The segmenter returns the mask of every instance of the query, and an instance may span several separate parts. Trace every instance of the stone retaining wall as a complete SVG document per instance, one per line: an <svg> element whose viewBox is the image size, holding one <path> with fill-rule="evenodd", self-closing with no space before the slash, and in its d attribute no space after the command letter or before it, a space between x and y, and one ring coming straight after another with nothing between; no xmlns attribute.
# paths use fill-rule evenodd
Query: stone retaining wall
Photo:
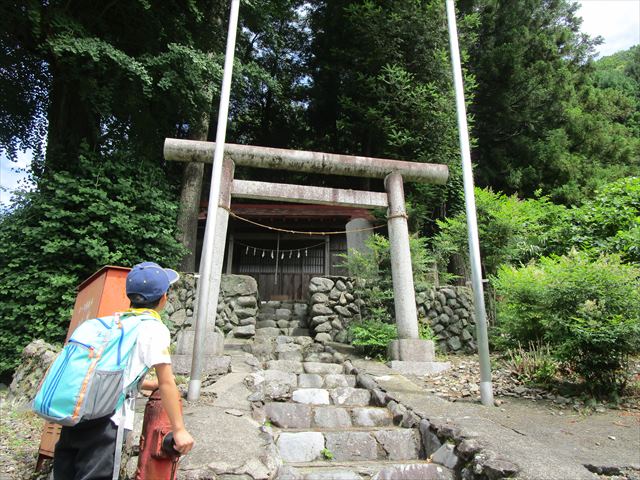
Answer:
<svg viewBox="0 0 640 480"><path fill-rule="evenodd" d="M419 319L422 323L428 321L436 336L434 340L442 353L468 353L477 351L475 339L475 317L471 291L468 287L446 286L416 293L416 300ZM366 304L354 291L353 280L347 277L332 277L312 277L309 287L310 306L309 315L309 327L317 341L334 341L348 344L348 326L366 315Z"/></svg>
<svg viewBox="0 0 640 480"><path fill-rule="evenodd" d="M477 351L474 310L471 290L467 287L445 286L416 293L416 302L420 321L428 321L435 335L435 342L442 353L473 352ZM308 325L312 335L319 341L335 341L348 344L348 328L351 323L361 319L361 310L366 311L366 305L355 293L352 279L340 276L312 277L309 287ZM257 284L252 277L240 275L223 275L217 311L216 324L225 334L232 331L235 337L254 337L259 303ZM192 326L196 281L193 274L184 274L171 291L166 309L172 334Z"/></svg>
<svg viewBox="0 0 640 480"><path fill-rule="evenodd" d="M256 280L249 276L239 275L222 275L220 290L217 309L216 326L225 333L233 331L235 337L251 337L255 334L255 330L258 301L258 292ZM193 315L197 284L194 274L181 274L181 279L175 284L170 292L168 301L165 311L168 317L170 330L173 336L180 331L194 326Z"/></svg>
<svg viewBox="0 0 640 480"><path fill-rule="evenodd" d="M361 320L360 308L364 301L356 298L353 292L353 283L348 277L315 277L310 280L309 289L310 307L308 325L317 341L335 341L343 343L349 342L347 328L352 322Z"/></svg>
<svg viewBox="0 0 640 480"><path fill-rule="evenodd" d="M434 340L440 352L462 353L460 352L471 353L477 351L475 319L472 291L467 287L453 286L435 287L428 291L416 293L416 300L419 318L423 321L428 320L436 336Z"/></svg>

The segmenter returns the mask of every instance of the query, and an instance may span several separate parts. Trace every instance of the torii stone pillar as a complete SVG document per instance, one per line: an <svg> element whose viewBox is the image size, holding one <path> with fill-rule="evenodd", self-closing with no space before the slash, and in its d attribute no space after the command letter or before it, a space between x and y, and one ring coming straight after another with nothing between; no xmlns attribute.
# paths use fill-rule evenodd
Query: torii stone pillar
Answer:
<svg viewBox="0 0 640 480"><path fill-rule="evenodd" d="M209 296L208 317L202 321L198 321L197 301L194 309L193 318L196 319L195 328L189 328L178 333L176 354L172 355L172 367L175 373L188 374L191 370L193 359L199 357L203 369L210 372L226 371L229 365L228 357L222 357L224 350L224 335L216 329L215 324L217 309L217 297ZM224 252L225 247L231 196L231 187L233 180L235 166L232 160L225 158L223 162L221 187L218 207L215 220L216 224L213 252ZM212 273L209 283L212 289L218 293L220 286L224 254L213 255Z"/></svg>
<svg viewBox="0 0 640 480"><path fill-rule="evenodd" d="M388 228L390 247L392 278L394 294L396 321L399 339L418 339L419 335L410 249L408 227L402 176L395 171L385 178L385 186L388 196Z"/></svg>
<svg viewBox="0 0 640 480"><path fill-rule="evenodd" d="M408 226L402 175L396 171L385 177L385 186L388 197L388 229L389 237L396 323L398 332L398 340L392 341L388 347L388 354L391 359L390 367L404 373L420 374L433 373L447 369L450 364L435 362L434 342L420 339L419 335L417 314L410 248Z"/></svg>

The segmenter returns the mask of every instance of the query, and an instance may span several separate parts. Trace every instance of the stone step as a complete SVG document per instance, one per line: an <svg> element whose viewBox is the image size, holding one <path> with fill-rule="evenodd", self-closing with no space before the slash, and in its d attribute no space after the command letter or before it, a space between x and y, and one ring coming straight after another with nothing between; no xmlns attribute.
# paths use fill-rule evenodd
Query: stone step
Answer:
<svg viewBox="0 0 640 480"><path fill-rule="evenodd" d="M339 406L368 406L371 401L371 395L369 390L351 387L338 387L333 389L311 388L298 388L292 391L292 398L293 402L314 405L329 405L331 404Z"/></svg>
<svg viewBox="0 0 640 480"><path fill-rule="evenodd" d="M325 388L330 389L340 387L356 387L356 375L336 374L312 374L304 373L298 375L298 388Z"/></svg>
<svg viewBox="0 0 640 480"><path fill-rule="evenodd" d="M384 460L401 461L418 459L420 450L420 436L416 429L390 428L380 428L375 430L361 431L317 431L283 432L276 434L275 441L283 461L287 463L316 461L331 456L334 461L361 461Z"/></svg>
<svg viewBox="0 0 640 480"><path fill-rule="evenodd" d="M391 413L388 409L381 407L342 407L327 405L315 405L300 403L266 402L264 409L264 415L275 427L292 430L307 429L311 428L318 429L353 428L370 429L374 427L393 427L393 418Z"/></svg>
<svg viewBox="0 0 640 480"><path fill-rule="evenodd" d="M302 463L290 463L281 467L274 480L453 480L454 476L452 471L440 465L421 460L397 462L389 461L341 462L332 460L319 461Z"/></svg>
<svg viewBox="0 0 640 480"><path fill-rule="evenodd" d="M285 360L271 360L266 362L267 369L281 370L296 373L308 373L324 375L325 374L340 374L344 372L344 367L340 364L313 362L305 362Z"/></svg>

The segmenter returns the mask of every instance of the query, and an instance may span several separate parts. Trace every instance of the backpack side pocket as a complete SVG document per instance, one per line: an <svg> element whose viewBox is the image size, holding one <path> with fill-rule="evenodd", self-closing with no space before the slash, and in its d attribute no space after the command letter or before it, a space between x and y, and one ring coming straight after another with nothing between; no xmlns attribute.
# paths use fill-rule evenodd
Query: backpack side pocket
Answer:
<svg viewBox="0 0 640 480"><path fill-rule="evenodd" d="M113 414L116 408L121 393L123 389L124 377L124 370L115 370L111 371L101 370L96 370L92 382L91 386L87 394L85 412L91 412L82 416L82 420L87 420L104 417Z"/></svg>

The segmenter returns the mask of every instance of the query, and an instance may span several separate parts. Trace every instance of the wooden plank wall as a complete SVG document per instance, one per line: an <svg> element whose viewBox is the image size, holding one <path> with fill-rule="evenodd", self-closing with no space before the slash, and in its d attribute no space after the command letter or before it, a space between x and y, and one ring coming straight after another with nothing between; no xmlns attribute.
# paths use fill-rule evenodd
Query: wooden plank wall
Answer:
<svg viewBox="0 0 640 480"><path fill-rule="evenodd" d="M278 259L276 272L276 241L275 237L271 239L260 239L253 240L244 238L236 241L234 245L232 273L249 275L255 278L257 282L261 300L301 300L306 301L308 296L308 286L311 278L324 275L325 269L325 246L321 239L316 238L309 240L290 240L282 241L280 245L281 253ZM346 253L346 237L342 236L331 237L330 249L331 275L341 275L344 270L334 265L342 263L342 259L337 256L341 253ZM299 256L297 251L290 251L300 249Z"/></svg>

